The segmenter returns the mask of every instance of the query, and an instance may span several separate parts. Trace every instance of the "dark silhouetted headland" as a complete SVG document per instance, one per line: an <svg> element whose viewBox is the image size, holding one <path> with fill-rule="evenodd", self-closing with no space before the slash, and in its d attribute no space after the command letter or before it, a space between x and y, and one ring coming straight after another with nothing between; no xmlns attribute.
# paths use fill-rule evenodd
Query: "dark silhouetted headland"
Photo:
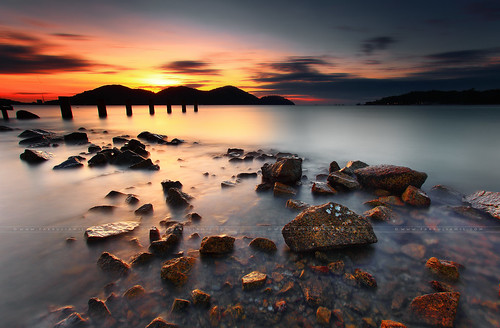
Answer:
<svg viewBox="0 0 500 328"><path fill-rule="evenodd" d="M439 91L435 90L429 91L416 91L401 95L382 98L371 102L368 102L364 105L446 105L485 105L500 104L500 89L482 91L478 91L473 89L461 91Z"/></svg>

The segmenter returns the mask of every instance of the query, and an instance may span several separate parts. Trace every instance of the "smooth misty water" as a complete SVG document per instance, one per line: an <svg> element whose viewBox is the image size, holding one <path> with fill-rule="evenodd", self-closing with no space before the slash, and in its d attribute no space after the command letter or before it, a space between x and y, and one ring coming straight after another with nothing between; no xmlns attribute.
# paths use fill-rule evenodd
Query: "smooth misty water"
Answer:
<svg viewBox="0 0 500 328"><path fill-rule="evenodd" d="M344 286L341 278L307 271L308 266L323 264L312 255L297 255L287 251L280 229L296 215L284 207L287 198L274 198L271 193L256 194L254 188L261 178L244 180L232 189L221 189L219 183L241 172L257 172L264 162L229 163L226 157L215 158L233 146L247 150L286 151L299 154L304 159L304 173L307 177L295 198L315 205L334 200L361 214L368 209L362 202L375 197L366 193L341 194L325 198L312 197L309 187L316 174L327 173L329 163L334 159L342 166L349 160L359 159L367 163L404 165L429 174L423 189L427 192L435 184L445 184L467 194L479 189L500 191L499 151L500 131L500 108L467 106L411 107L200 106L200 113L182 113L175 106L173 114L167 115L164 107L157 106L156 116L150 116L145 106L136 106L132 117L126 117L124 107L108 107L108 118L100 121L95 107L73 108L74 121L61 121L58 107L26 107L29 111L37 112L43 119L26 122L14 120L4 124L21 130L0 134L1 183L0 188L0 291L0 317L10 327L46 326L49 319L43 318L50 306L73 305L83 314L89 297L106 298L105 285L114 281L117 295L137 283L160 296L151 313L187 326L207 325L206 310L192 309L193 315L186 319L171 317L169 311L174 297L190 299L190 290L198 287L212 294L214 304L226 308L238 303L242 304L248 316L245 326L267 322L280 326L290 325L298 315L314 323L314 308L304 303L296 274L304 264L309 278L321 281L328 287L330 307L343 310L345 322L360 325L362 317L372 317L379 325L381 318L404 321L408 303L414 297L431 291L426 282L435 279L424 270L424 263L430 256L457 261L465 265L460 282L455 286L462 294L456 326L493 326L498 306L498 276L500 267L498 223L493 220L476 221L458 217L436 203L427 210L398 210L405 227L419 227L410 231L385 224L374 225L379 243L361 250L330 252L331 259L343 258L350 269L359 268L372 272L380 286L375 292ZM166 205L160 183L164 179L181 180L184 190L193 196L193 211L203 215L201 222L185 227L184 237L178 249L186 254L199 248L199 240L187 239L194 231L203 236L224 233L238 237L233 257L216 260L204 259L199 261L185 288L175 290L161 283L159 275L161 261L157 260L145 269L136 270L127 278L116 281L99 270L95 263L102 251L108 251L126 260L138 252L147 250L149 229L167 216L183 222L185 212L173 211ZM67 146L44 149L53 155L49 162L32 167L18 159L24 149L16 136L24 129L39 128L62 133L72 132L85 126L91 142L100 145L110 144L113 136L126 135L133 137L145 130L187 140L182 146L148 145L153 162L159 160L160 172L135 172L112 166L53 172L52 167L69 157L86 151L87 146ZM138 206L128 206L121 200L111 201L103 197L112 190L136 194L142 203L153 203L155 214L142 217L141 226L131 234L96 245L87 245L83 237L84 228L96 224L137 219L133 212ZM286 279L271 279L271 294L241 292L240 277L254 270L281 273ZM248 240L259 235L276 241L279 251L273 256L253 252L247 248ZM400 253L401 246L408 244L425 245L425 257L417 258ZM119 206L111 215L87 212L93 205L113 204ZM281 299L286 299L290 306L284 314L268 310L269 304ZM290 294L278 296L277 292L287 281L295 281L295 287ZM132 237L138 238L143 247L130 244ZM227 280L234 286L230 290L222 289ZM394 306L394 294L404 301ZM67 237L76 237L76 242L67 244ZM435 231L429 231L429 227L440 227Z"/></svg>

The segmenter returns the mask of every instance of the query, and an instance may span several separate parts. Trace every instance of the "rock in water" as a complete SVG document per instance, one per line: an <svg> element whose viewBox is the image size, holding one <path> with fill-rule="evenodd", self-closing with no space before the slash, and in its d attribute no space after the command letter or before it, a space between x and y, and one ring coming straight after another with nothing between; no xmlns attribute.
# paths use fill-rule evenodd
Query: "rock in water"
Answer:
<svg viewBox="0 0 500 328"><path fill-rule="evenodd" d="M332 195L337 194L337 191L335 189L325 182L315 182L312 187L311 190L312 193L316 195Z"/></svg>
<svg viewBox="0 0 500 328"><path fill-rule="evenodd" d="M244 290L250 290L258 288L264 285L267 279L267 275L263 273L261 273L257 271L253 271L242 278L242 285Z"/></svg>
<svg viewBox="0 0 500 328"><path fill-rule="evenodd" d="M88 138L86 133L82 132L74 132L64 136L64 140L66 143L75 144L85 144L89 142Z"/></svg>
<svg viewBox="0 0 500 328"><path fill-rule="evenodd" d="M122 260L111 254L107 252L103 252L97 262L97 264L102 270L106 272L113 273L121 275L125 275L129 273L130 266Z"/></svg>
<svg viewBox="0 0 500 328"><path fill-rule="evenodd" d="M311 207L298 214L296 218L284 226L282 233L286 243L293 251L301 251L324 250L340 248L351 246L365 245L377 242L377 238L374 233L371 225L368 220L351 211L348 208L338 204L330 202L325 204Z"/></svg>
<svg viewBox="0 0 500 328"><path fill-rule="evenodd" d="M406 203L412 206L419 207L429 207L431 203L431 201L427 194L418 188L415 187L410 185L410 187L409 185L401 196L402 200Z"/></svg>
<svg viewBox="0 0 500 328"><path fill-rule="evenodd" d="M46 161L50 158L48 154L44 152L32 150L30 149L25 149L24 153L20 154L20 159L29 163L40 163Z"/></svg>
<svg viewBox="0 0 500 328"><path fill-rule="evenodd" d="M249 243L249 246L253 248L264 252L271 253L277 251L277 248L275 243L267 238L258 237L254 239Z"/></svg>
<svg viewBox="0 0 500 328"><path fill-rule="evenodd" d="M286 207L295 210L299 210L301 211L311 206L310 204L303 202L299 200L289 199L286 204Z"/></svg>
<svg viewBox="0 0 500 328"><path fill-rule="evenodd" d="M177 325L170 323L166 322L163 318L159 317L157 317L149 323L146 327L147 328L174 328L178 327Z"/></svg>
<svg viewBox="0 0 500 328"><path fill-rule="evenodd" d="M133 231L137 227L139 226L139 222L131 221L124 221L118 222L105 224L97 226L92 226L86 229L85 234L87 241L94 241L119 235L125 233Z"/></svg>
<svg viewBox="0 0 500 328"><path fill-rule="evenodd" d="M88 316L94 320L100 321L111 315L110 311L109 310L103 301L99 299L94 297L95 298L91 298L88 302Z"/></svg>
<svg viewBox="0 0 500 328"><path fill-rule="evenodd" d="M327 179L328 183L331 187L336 188L343 190L355 190L360 189L360 185L356 179L356 178L348 175L344 173L335 171L335 172L330 173Z"/></svg>
<svg viewBox="0 0 500 328"><path fill-rule="evenodd" d="M163 190L165 193L168 192L169 189L174 188L180 189L182 188L182 184L180 181L164 180L161 183Z"/></svg>
<svg viewBox="0 0 500 328"><path fill-rule="evenodd" d="M497 219L500 219L500 192L478 191L474 193L464 197L464 201L469 203L472 208L485 212Z"/></svg>
<svg viewBox="0 0 500 328"><path fill-rule="evenodd" d="M78 156L69 156L67 160L53 167L54 170L63 169L70 169L83 167L83 163L81 162L81 158Z"/></svg>
<svg viewBox="0 0 500 328"><path fill-rule="evenodd" d="M354 171L359 183L364 187L368 189L383 189L398 194L398 195L404 192L409 185L411 185L420 188L427 178L427 174L422 172L415 171L407 167L396 166L392 165L379 165L377 166L370 166L358 169Z"/></svg>
<svg viewBox="0 0 500 328"><path fill-rule="evenodd" d="M282 158L278 159L273 165L266 163L262 168L263 180L271 182L279 182L292 185L300 181L302 174L302 158Z"/></svg>
<svg viewBox="0 0 500 328"><path fill-rule="evenodd" d="M460 296L460 293L456 292L451 293L448 292L429 294L417 297L412 300L410 307L416 321L424 323L429 325L441 327L453 327L453 325L456 314Z"/></svg>
<svg viewBox="0 0 500 328"><path fill-rule="evenodd" d="M174 207L185 207L189 206L189 199L192 197L184 193L177 188L169 188L167 192L167 196L166 200L168 204Z"/></svg>
<svg viewBox="0 0 500 328"><path fill-rule="evenodd" d="M39 119L41 118L37 115L28 111L24 110L20 110L16 112L16 118L19 120L28 120L35 119Z"/></svg>
<svg viewBox="0 0 500 328"><path fill-rule="evenodd" d="M137 209L136 209L134 213L137 215L145 215L153 213L153 205L149 203L143 205Z"/></svg>
<svg viewBox="0 0 500 328"><path fill-rule="evenodd" d="M161 278L170 282L178 287L183 286L187 281L189 272L190 272L196 260L192 257L182 257L169 260L165 262L161 269Z"/></svg>
<svg viewBox="0 0 500 328"><path fill-rule="evenodd" d="M151 242L149 249L150 252L158 256L164 256L168 255L171 250L174 246L176 246L179 241L179 240L178 236L172 233L162 239Z"/></svg>
<svg viewBox="0 0 500 328"><path fill-rule="evenodd" d="M458 263L453 262L444 260L440 260L435 257L431 257L426 263L426 267L432 272L448 280L455 281L459 279Z"/></svg>
<svg viewBox="0 0 500 328"><path fill-rule="evenodd" d="M156 171L160 170L160 169L159 165L153 163L151 159L147 159L137 163L130 166L129 167L130 169L135 170L145 170Z"/></svg>
<svg viewBox="0 0 500 328"><path fill-rule="evenodd" d="M221 236L208 236L203 238L200 246L199 253L207 255L219 255L229 253L233 250L235 239L236 238L224 235L223 235Z"/></svg>

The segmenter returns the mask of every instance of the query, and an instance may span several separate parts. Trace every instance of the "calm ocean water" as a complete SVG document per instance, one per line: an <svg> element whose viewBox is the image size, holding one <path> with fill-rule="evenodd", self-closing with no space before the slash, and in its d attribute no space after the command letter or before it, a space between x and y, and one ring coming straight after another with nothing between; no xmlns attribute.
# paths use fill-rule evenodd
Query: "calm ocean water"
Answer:
<svg viewBox="0 0 500 328"><path fill-rule="evenodd" d="M146 106L134 106L134 116L127 117L123 106L108 106L108 119L98 119L96 107L73 107L74 120L62 121L58 107L18 107L14 109L28 109L43 118L35 121L11 121L4 124L21 130L0 134L0 182L0 291L0 317L10 327L47 326L44 317L49 307L73 304L82 314L90 297L107 297L102 288L114 280L99 271L95 263L102 251L109 251L126 260L142 249L129 243L129 238L136 237L147 250L149 228L168 216L181 221L185 213L173 212L165 203L160 183L164 179L181 180L186 192L194 196L194 210L204 217L196 227L188 226L178 250L186 252L199 247L199 242L186 239L192 231L203 236L222 232L239 237L234 256L240 259L251 258L244 236L272 238L278 246L280 255L247 264L254 269L258 267L271 275L278 263L286 267L298 259L287 251L281 236L281 228L296 215L284 208L285 199L255 193L254 187L261 179L245 180L229 191L220 188L220 183L241 172L258 172L263 162L228 163L227 158L213 159L231 147L256 150L293 152L304 158L304 173L311 182L317 174L327 173L329 163L335 159L342 167L349 160L361 160L369 164L391 164L407 166L427 173L429 177L422 189L428 192L433 185L445 184L465 194L480 190L500 191L500 150L500 106L410 106L406 107L322 106L201 106L197 114L190 107L185 115L174 105L174 113L167 116L165 106L156 106L156 115L150 116ZM377 278L380 287L377 293L356 292L359 297L371 300L377 307L370 306L360 317L373 317L378 321L384 313L403 321L407 300L395 311L391 298L382 291L388 285L402 293L405 300L424 293L420 286L427 282L423 265L428 257L437 256L463 263L466 267L458 289L464 294L456 326L467 327L472 322L490 326L494 311L472 300L498 302L498 273L500 269L498 227L495 221L477 222L455 217L434 204L419 222L415 213L400 213L407 225L467 227L461 232L447 233L441 232L397 233L381 225L375 226L380 242L363 254L336 252L354 266L365 268ZM186 140L186 144L177 147L154 145L148 147L153 161L159 161L159 172L133 172L112 166L53 172L52 167L72 155L86 152L86 146L67 146L40 149L51 153L52 158L46 163L33 167L19 160L23 149L17 136L22 130L37 128L63 133L75 132L80 127L85 127L91 142L102 146L111 143L111 137L122 135L134 136L145 130ZM143 217L139 228L127 237L92 246L86 244L82 234L87 226L110 222L136 219L133 207L103 198L111 189L136 194L143 203L153 203L155 215ZM346 205L361 215L367 208L361 203L374 197L363 193L339 195L331 199L311 197L309 182L305 182L296 198L312 204L320 204L331 200ZM218 295L226 278L212 279L216 264L207 262L200 265L190 279L192 286ZM116 283L116 291L120 292L138 283L151 290L164 290L159 278L160 261L153 268L135 273L131 278ZM425 258L414 258L400 254L399 248L409 243L426 246ZM91 206L110 204L119 206L113 213L104 215L88 212ZM244 301L241 292L235 292L220 301L222 306ZM224 262L228 272L237 277L250 270ZM244 303L244 308L261 310L262 295L252 295L252 304ZM189 292L174 291L166 298L171 303L171 297L189 298ZM353 311L344 303L334 303L333 307ZM168 317L169 308L154 314ZM286 325L286 315L274 325ZM76 242L67 244L67 237L76 237ZM309 265L316 260L298 258ZM303 309L290 306L290 313ZM304 317L313 316L306 307Z"/></svg>

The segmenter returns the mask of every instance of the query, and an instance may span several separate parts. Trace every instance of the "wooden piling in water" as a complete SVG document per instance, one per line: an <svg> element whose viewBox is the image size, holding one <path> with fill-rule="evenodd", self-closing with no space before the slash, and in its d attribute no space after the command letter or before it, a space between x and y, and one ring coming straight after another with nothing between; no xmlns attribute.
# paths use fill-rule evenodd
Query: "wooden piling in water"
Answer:
<svg viewBox="0 0 500 328"><path fill-rule="evenodd" d="M196 101L194 104L194 112L197 113L198 111L198 104Z"/></svg>
<svg viewBox="0 0 500 328"><path fill-rule="evenodd" d="M186 105L184 102L182 105L182 113L186 113Z"/></svg>
<svg viewBox="0 0 500 328"><path fill-rule="evenodd" d="M172 113L172 107L170 103L168 103L167 106L167 113L170 114Z"/></svg>
<svg viewBox="0 0 500 328"><path fill-rule="evenodd" d="M97 105L99 118L106 118L107 116L107 111L105 101L102 99L100 99Z"/></svg>
<svg viewBox="0 0 500 328"><path fill-rule="evenodd" d="M154 102L151 98L149 101L149 111L150 115L154 115L155 113L155 107Z"/></svg>
<svg viewBox="0 0 500 328"><path fill-rule="evenodd" d="M59 97L59 101L60 105L62 118L68 120L73 119L73 116L71 107L70 102L70 98L68 97Z"/></svg>
<svg viewBox="0 0 500 328"><path fill-rule="evenodd" d="M9 105L7 106L0 106L0 109L2 113L3 119L3 120L7 121L9 120L8 111L9 110L13 110L13 107Z"/></svg>
<svg viewBox="0 0 500 328"><path fill-rule="evenodd" d="M130 117L131 116L133 115L132 109L132 105L130 100L128 98L126 101L126 115Z"/></svg>

